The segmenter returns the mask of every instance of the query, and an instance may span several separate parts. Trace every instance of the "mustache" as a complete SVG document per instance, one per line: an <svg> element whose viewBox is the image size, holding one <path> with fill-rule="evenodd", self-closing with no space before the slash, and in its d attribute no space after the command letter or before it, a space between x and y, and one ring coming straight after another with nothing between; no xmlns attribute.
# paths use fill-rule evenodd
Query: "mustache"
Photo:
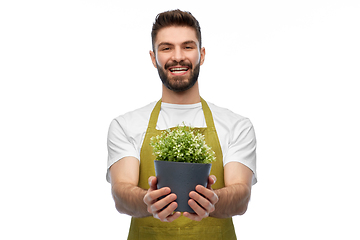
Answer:
<svg viewBox="0 0 360 240"><path fill-rule="evenodd" d="M170 67L177 66L189 67L191 70L192 66L191 62L186 62L183 60L179 61L181 62L175 62L177 61L170 62L166 64L165 64L164 68L167 69Z"/></svg>

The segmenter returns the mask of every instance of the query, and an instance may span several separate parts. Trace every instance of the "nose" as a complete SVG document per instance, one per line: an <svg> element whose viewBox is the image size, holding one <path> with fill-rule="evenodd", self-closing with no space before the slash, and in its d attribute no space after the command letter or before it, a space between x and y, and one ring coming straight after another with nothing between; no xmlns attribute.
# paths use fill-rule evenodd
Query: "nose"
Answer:
<svg viewBox="0 0 360 240"><path fill-rule="evenodd" d="M174 48L176 49L173 51L172 61L173 60L177 62L181 62L179 61L185 60L185 56L181 48L179 47L178 48Z"/></svg>

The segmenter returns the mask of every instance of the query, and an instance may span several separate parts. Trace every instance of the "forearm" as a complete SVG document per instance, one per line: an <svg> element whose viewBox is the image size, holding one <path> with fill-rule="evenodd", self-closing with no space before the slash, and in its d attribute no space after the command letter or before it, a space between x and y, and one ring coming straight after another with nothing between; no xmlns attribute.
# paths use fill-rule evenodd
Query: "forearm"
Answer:
<svg viewBox="0 0 360 240"><path fill-rule="evenodd" d="M241 215L245 213L247 209L248 203L250 199L251 189L243 184L235 184L219 189L213 191L219 196L219 200L215 206L215 211L209 214L211 217L222 218L226 218L231 217L237 215Z"/></svg>
<svg viewBox="0 0 360 240"><path fill-rule="evenodd" d="M147 191L132 184L119 182L119 183L112 185L112 193L116 208L118 212L129 215L133 217L138 217L138 218L150 216L152 215L147 211L147 207L143 200L144 197Z"/></svg>

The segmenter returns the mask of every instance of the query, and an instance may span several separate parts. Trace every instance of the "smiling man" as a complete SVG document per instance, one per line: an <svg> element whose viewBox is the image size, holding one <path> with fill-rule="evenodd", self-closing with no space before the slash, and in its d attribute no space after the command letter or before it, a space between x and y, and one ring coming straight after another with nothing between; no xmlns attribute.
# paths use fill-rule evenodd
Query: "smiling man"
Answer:
<svg viewBox="0 0 360 240"><path fill-rule="evenodd" d="M161 29L158 33L155 43L157 55L151 50L150 54L154 65L158 70L159 75L165 87L176 92L182 92L191 88L197 81L200 69L200 66L203 62L205 54L205 49L203 48L199 51L200 47L199 42L196 37L196 33L194 29L186 26L179 27L178 25Z"/></svg>
<svg viewBox="0 0 360 240"><path fill-rule="evenodd" d="M200 96L198 78L200 67L205 61L205 49L201 45L201 33L198 21L188 12L176 10L162 13L157 16L152 31L152 38L153 50L149 52L153 65L158 71L162 84L162 98L158 102L154 102L144 107L115 118L110 125L108 136L108 165L107 180L111 183L113 196L116 208L119 212L132 216L128 239L236 239L232 216L245 214L250 198L252 185L256 183L256 141L253 127L249 119L205 101ZM198 128L203 128L204 133L210 140L209 144L215 152L217 160L213 164L206 188L199 185L189 193L189 205L195 213L175 212L177 205L176 200L177 196L167 187L157 189L153 160L152 150L149 144L150 138L169 128L174 127L183 123Z"/></svg>

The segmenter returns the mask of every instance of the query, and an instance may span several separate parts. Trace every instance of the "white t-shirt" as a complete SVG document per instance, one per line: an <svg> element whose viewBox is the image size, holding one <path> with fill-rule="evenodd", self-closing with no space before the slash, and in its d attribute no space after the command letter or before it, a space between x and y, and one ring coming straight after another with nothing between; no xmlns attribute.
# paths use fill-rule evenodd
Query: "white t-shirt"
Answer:
<svg viewBox="0 0 360 240"><path fill-rule="evenodd" d="M208 103L210 109L212 113L223 155L223 162L224 166L228 163L233 161L242 163L253 171L253 184L257 183L256 164L256 139L254 130L252 124L249 119L234 113L227 109ZM131 156L136 158L140 161L140 152L147 128L152 110L157 102L153 102L144 107L119 116L112 121L109 128L108 137L108 155L107 170L116 162L124 157ZM201 103L191 104L187 105L181 104L176 104L162 103L156 128L159 130L163 130L185 124L185 125L195 127L206 127L206 123ZM109 182L109 170L107 173L107 179Z"/></svg>

